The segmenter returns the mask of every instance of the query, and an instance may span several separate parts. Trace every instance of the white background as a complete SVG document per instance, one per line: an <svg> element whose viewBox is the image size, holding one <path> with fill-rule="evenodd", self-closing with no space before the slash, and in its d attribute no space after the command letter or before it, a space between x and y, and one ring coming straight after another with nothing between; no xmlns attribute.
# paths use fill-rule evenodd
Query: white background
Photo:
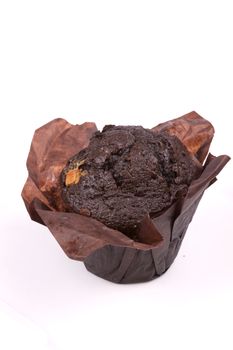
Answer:
<svg viewBox="0 0 233 350"><path fill-rule="evenodd" d="M96 277L85 270L83 264L68 259L45 227L30 221L20 196L21 189L27 176L25 164L34 130L55 117L64 117L72 123L95 121L100 129L105 124L140 124L147 128L194 110L215 124L216 134L211 149L214 154L232 154L233 146L231 120L233 113L233 14L230 1L146 1L97 1L49 1L20 1L2 0L0 4L0 113L1 121L0 148L1 152L0 229L0 348L6 350L126 349L232 349L233 295L233 232L232 228L233 166L231 161L219 176L219 181L207 191L191 224L179 255L170 270L160 278L149 283L130 285L116 285Z"/></svg>

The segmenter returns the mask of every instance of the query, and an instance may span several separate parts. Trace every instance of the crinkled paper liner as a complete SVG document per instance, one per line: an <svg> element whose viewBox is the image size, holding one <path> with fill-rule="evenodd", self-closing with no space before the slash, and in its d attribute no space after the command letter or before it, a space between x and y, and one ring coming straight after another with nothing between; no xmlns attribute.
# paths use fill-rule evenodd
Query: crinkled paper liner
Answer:
<svg viewBox="0 0 233 350"><path fill-rule="evenodd" d="M118 231L109 228L95 219L74 213L68 212L61 198L60 179L59 181L61 171L66 164L69 158L87 146L92 135L97 130L94 123L85 123L81 125L72 125L63 119L56 119L36 130L32 142L27 162L28 171L29 175L22 192L22 196L31 219L47 226L68 257L76 260L83 261L88 270L98 276L116 283L132 283L152 280L165 272L170 266L176 257L188 227L204 192L210 185L214 183L218 174L230 159L227 155L216 157L210 154L207 156L210 144L214 134L214 130L211 124L194 111L184 116L159 125L151 130L156 131L164 131L179 137L197 162L203 169L199 178L192 182L185 198L178 200L160 215L153 219L148 216L141 222L139 236L140 242L134 241ZM204 166L201 165L206 158Z"/></svg>

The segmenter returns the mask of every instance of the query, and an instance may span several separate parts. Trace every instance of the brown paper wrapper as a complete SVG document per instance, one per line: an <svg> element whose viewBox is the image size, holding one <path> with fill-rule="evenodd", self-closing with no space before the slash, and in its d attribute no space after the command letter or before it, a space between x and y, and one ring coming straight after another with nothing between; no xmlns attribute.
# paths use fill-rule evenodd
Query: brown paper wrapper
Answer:
<svg viewBox="0 0 233 350"><path fill-rule="evenodd" d="M139 238L141 242L136 242L118 231L109 228L95 219L74 213L67 212L61 197L59 178L61 171L66 164L67 160L88 145L91 136L97 130L94 123L85 123L81 125L72 125L63 119L56 119L36 130L32 142L27 162L28 171L29 175L22 192L22 196L31 219L47 226L68 257L76 260L83 261L88 270L98 276L116 283L130 283L148 281L163 274L169 267L176 257L188 227L197 208L199 202L205 190L214 183L218 174L230 159L227 155L216 157L209 154L203 167L202 164L208 153L209 147L214 134L213 126L194 111L184 116L159 125L151 130L156 131L163 131L179 137L202 169L200 177L192 182L185 197L176 201L173 205L155 218L145 217L140 226Z"/></svg>

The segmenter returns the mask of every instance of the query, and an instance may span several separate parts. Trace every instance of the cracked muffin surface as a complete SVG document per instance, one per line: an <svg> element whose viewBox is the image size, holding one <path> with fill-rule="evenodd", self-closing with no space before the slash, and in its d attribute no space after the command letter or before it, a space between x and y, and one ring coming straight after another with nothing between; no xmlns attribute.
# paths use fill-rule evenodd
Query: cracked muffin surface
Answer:
<svg viewBox="0 0 233 350"><path fill-rule="evenodd" d="M146 129L140 126L120 126L108 125L103 128L102 132L98 131L93 135L88 146L70 159L61 174L62 197L67 206L68 210L92 217L100 221L109 227L116 229L135 239L141 222L146 215L155 216L164 209L169 207L179 196L184 196L192 180L200 174L200 168L185 147L177 137L164 133L160 133Z"/></svg>

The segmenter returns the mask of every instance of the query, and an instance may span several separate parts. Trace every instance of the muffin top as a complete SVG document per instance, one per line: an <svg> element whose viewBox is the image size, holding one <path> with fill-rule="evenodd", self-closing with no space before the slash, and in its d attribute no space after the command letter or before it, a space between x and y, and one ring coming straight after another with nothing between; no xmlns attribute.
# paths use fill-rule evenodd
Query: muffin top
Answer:
<svg viewBox="0 0 233 350"><path fill-rule="evenodd" d="M62 197L67 206L68 210L92 217L100 221L109 227L119 230L135 240L140 223L148 213L152 218L169 206L178 198L185 195L190 184L200 173L200 168L185 147L177 137L164 133L160 133L146 129L140 126L120 126L108 125L103 128L102 132L98 131L93 135L88 146L70 159L61 174Z"/></svg>

